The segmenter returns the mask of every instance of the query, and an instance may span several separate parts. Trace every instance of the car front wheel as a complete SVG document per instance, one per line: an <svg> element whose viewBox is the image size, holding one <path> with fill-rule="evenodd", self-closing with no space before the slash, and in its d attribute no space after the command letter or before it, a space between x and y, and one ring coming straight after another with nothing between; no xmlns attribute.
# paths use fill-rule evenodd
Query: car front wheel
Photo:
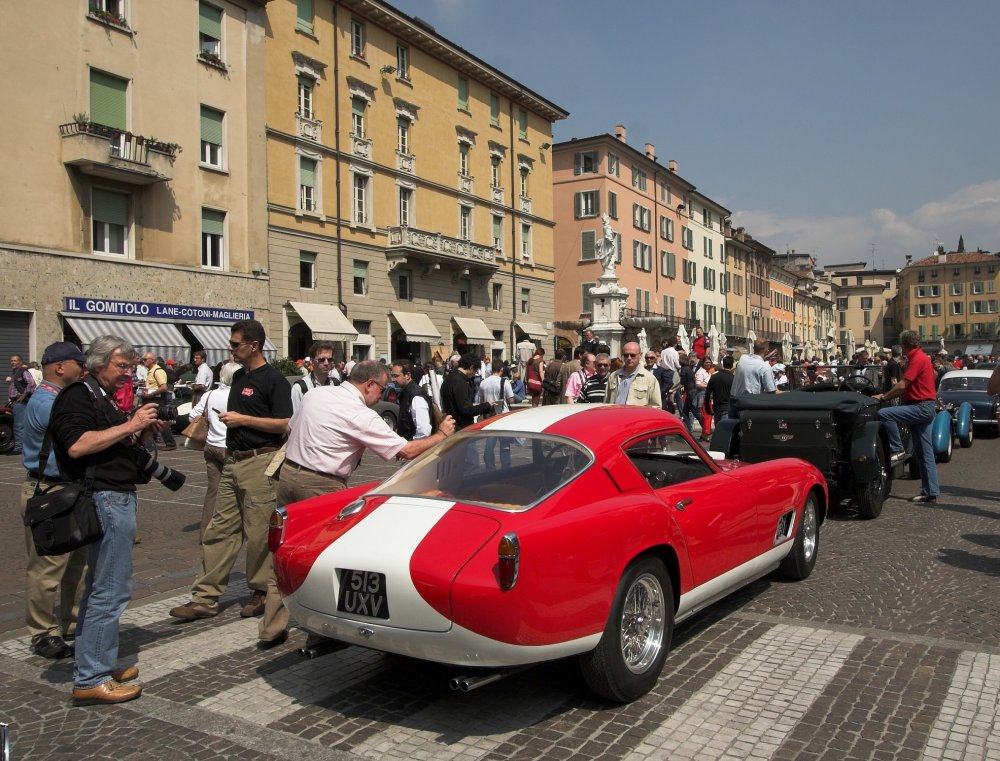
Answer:
<svg viewBox="0 0 1000 761"><path fill-rule="evenodd" d="M630 702L651 691L660 674L671 642L674 614L672 585L664 564L659 559L646 557L629 566L618 585L609 618L598 647L580 657L582 673L589 688L598 696L617 702Z"/></svg>
<svg viewBox="0 0 1000 761"><path fill-rule="evenodd" d="M817 501L814 494L810 494L807 498L802 511L792 549L779 566L779 572L787 578L795 580L803 580L811 574L816 562L819 543L819 521Z"/></svg>
<svg viewBox="0 0 1000 761"><path fill-rule="evenodd" d="M876 442L875 452L876 466L876 472L868 482L857 485L855 493L855 498L860 515L867 519L874 519L881 513L884 501L891 491L892 477L892 469L888 463L883 447Z"/></svg>
<svg viewBox="0 0 1000 761"><path fill-rule="evenodd" d="M0 454L4 454L12 450L14 447L13 424L8 420L4 420L0 422Z"/></svg>

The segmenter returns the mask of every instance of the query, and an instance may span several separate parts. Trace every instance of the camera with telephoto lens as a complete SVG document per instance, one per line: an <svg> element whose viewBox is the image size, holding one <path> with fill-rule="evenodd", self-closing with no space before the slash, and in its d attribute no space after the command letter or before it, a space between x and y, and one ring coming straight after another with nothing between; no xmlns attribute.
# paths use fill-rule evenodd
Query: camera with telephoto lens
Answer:
<svg viewBox="0 0 1000 761"><path fill-rule="evenodd" d="M157 403L157 420L173 423L177 420L177 409L175 405L169 402Z"/></svg>
<svg viewBox="0 0 1000 761"><path fill-rule="evenodd" d="M183 486L187 477L182 473L158 462L153 455L142 446L137 446L135 450L136 462L140 471L159 481L170 490L177 491Z"/></svg>

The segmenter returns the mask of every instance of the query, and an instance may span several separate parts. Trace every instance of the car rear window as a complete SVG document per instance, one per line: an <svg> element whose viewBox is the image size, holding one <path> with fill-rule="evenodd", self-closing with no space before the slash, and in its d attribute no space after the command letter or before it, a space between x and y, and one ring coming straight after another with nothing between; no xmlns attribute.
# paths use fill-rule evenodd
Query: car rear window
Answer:
<svg viewBox="0 0 1000 761"><path fill-rule="evenodd" d="M577 442L557 436L516 432L495 432L490 434L478 431L452 436L399 471L373 490L370 494L421 496L446 500L481 504L498 509L515 511L529 507L564 486L589 467L593 461L593 454Z"/></svg>
<svg viewBox="0 0 1000 761"><path fill-rule="evenodd" d="M946 378L942 379L939 389L940 392L949 391L985 391L987 386L988 378L979 376L960 377Z"/></svg>

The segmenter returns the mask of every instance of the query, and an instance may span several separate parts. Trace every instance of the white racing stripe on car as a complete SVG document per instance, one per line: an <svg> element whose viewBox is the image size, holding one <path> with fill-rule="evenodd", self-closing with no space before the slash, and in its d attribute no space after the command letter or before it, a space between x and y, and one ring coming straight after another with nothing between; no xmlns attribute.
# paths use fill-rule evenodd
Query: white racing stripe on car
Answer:
<svg viewBox="0 0 1000 761"><path fill-rule="evenodd" d="M965 651L960 654L948 692L922 754L924 761L965 758L989 759L1000 758L1000 723L997 711L1000 704L1000 655Z"/></svg>
<svg viewBox="0 0 1000 761"><path fill-rule="evenodd" d="M579 414L604 405L593 404L581 405L550 405L518 410L512 414L503 416L486 424L482 430L497 431L518 431L534 433L542 433L551 426L573 415Z"/></svg>
<svg viewBox="0 0 1000 761"><path fill-rule="evenodd" d="M648 761L649 757L706 759L713 758L768 758L772 756L862 640L862 636L789 625L778 625L751 644L721 672L690 698L655 730L626 758L630 761Z"/></svg>
<svg viewBox="0 0 1000 761"><path fill-rule="evenodd" d="M385 573L390 620L375 620L388 625L430 631L446 631L452 622L426 603L414 587L409 568L411 558L418 545L455 502L415 497L392 496L365 517L319 555L305 582L295 594L296 600L312 610L334 612L340 589L336 568Z"/></svg>

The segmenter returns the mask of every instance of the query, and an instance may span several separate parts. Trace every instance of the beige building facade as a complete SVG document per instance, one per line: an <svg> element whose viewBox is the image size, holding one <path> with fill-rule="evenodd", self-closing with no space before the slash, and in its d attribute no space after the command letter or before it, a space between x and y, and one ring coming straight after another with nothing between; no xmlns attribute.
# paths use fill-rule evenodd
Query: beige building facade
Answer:
<svg viewBox="0 0 1000 761"><path fill-rule="evenodd" d="M519 339L546 340L551 334L554 277L551 148L552 123L567 116L564 110L440 36L429 26L378 0L344 0L338 3L279 0L268 5L267 92L268 235L271 330L283 353L303 357L313 339L333 340L345 357L427 360L458 351L509 359Z"/></svg>
<svg viewBox="0 0 1000 761"><path fill-rule="evenodd" d="M0 97L9 116L0 130L0 169L8 195L0 210L0 261L10 281L0 304L0 343L35 359L46 344L66 337L86 345L93 336L112 330L164 356L187 362L192 348L209 348L214 361L227 356L220 329L249 314L267 320L267 280L257 274L266 262L263 76L264 0L219 0L215 2L149 3L126 0L43 0L9 7L0 36L10 68L0 85Z"/></svg>

